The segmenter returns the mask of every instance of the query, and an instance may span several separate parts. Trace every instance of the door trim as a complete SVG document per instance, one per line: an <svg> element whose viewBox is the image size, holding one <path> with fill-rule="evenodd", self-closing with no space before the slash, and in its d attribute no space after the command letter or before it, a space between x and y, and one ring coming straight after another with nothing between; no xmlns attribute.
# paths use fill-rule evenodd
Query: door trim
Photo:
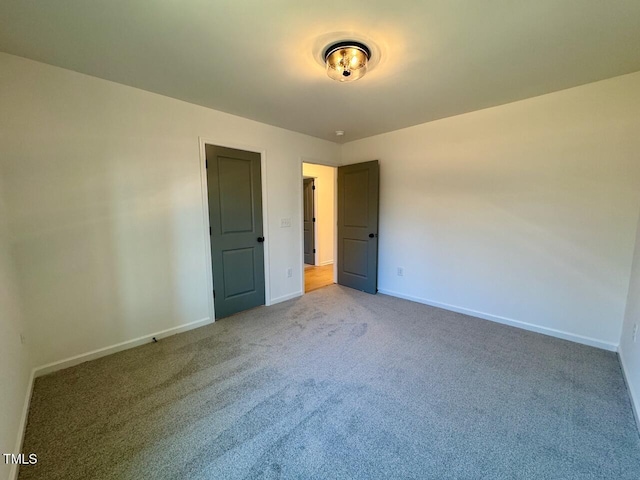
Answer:
<svg viewBox="0 0 640 480"><path fill-rule="evenodd" d="M213 296L213 273L211 268L212 262L210 237L209 232L209 216L208 193L206 166L206 156L205 145L209 144L223 147L252 152L260 154L261 160L262 208L264 245L265 306L271 305L270 272L269 230L267 196L267 152L264 148L217 139L199 136L200 172L203 220L202 227L207 273L207 281L209 313L211 319L215 322L215 308Z"/></svg>

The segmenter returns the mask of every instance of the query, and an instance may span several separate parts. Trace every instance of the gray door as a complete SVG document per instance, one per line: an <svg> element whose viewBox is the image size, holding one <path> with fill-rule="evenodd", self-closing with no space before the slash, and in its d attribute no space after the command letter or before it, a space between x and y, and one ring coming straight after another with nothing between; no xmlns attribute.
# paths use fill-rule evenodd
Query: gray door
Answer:
<svg viewBox="0 0 640 480"><path fill-rule="evenodd" d="M303 179L303 204L304 216L303 220L304 236L304 263L311 265L315 265L315 229L314 206L314 192L315 188L313 179Z"/></svg>
<svg viewBox="0 0 640 480"><path fill-rule="evenodd" d="M374 161L350 165L338 168L338 283L350 287L373 294L377 292L378 213L379 173L378 160Z"/></svg>
<svg viewBox="0 0 640 480"><path fill-rule="evenodd" d="M207 178L212 262L214 290L215 316L221 318L265 303L264 258L260 154L210 145L206 145Z"/></svg>

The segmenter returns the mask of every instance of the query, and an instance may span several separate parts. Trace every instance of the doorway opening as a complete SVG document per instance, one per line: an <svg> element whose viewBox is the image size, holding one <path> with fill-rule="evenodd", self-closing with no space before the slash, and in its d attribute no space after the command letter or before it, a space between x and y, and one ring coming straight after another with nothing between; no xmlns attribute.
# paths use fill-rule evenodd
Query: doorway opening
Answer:
<svg viewBox="0 0 640 480"><path fill-rule="evenodd" d="M304 274L304 289L306 293L335 283L336 241L336 191L337 171L335 167L303 162L302 167L303 210Z"/></svg>

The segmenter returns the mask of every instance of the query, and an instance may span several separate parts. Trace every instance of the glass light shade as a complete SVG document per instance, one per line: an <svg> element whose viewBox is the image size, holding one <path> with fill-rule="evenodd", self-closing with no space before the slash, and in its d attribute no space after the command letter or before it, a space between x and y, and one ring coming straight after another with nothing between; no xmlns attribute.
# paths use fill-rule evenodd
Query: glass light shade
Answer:
<svg viewBox="0 0 640 480"><path fill-rule="evenodd" d="M353 42L342 42L327 48L325 55L326 68L328 76L333 79L342 82L349 82L354 81L364 76L367 70L367 66L370 55L369 49L364 45Z"/></svg>

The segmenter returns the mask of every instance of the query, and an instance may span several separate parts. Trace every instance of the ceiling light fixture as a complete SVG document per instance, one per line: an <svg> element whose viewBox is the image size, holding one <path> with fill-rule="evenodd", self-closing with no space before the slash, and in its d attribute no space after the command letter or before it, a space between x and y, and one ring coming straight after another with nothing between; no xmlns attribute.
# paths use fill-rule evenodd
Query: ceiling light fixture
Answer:
<svg viewBox="0 0 640 480"><path fill-rule="evenodd" d="M325 49L324 58L326 65L326 70L329 77L340 82L349 82L354 81L362 77L366 73L368 62L371 56L371 51L367 46L359 42L353 41L342 41L330 45Z"/></svg>

